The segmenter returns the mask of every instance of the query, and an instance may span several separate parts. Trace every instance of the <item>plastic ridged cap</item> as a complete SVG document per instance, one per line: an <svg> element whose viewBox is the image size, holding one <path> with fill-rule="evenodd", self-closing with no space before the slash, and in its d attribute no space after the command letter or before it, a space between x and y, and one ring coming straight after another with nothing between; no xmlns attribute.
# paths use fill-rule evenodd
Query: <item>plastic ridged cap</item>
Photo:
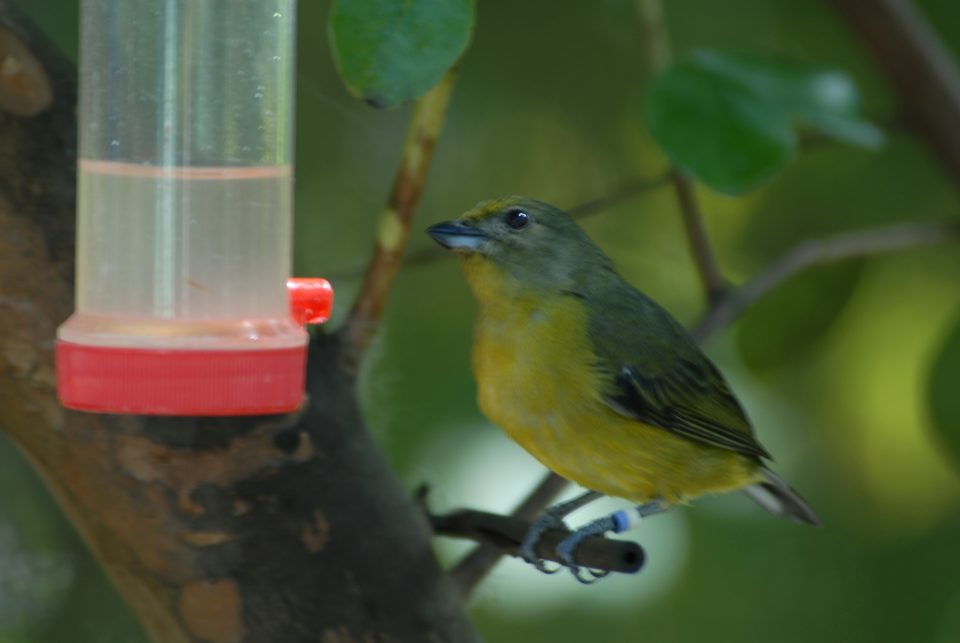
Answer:
<svg viewBox="0 0 960 643"><path fill-rule="evenodd" d="M186 416L258 415L290 412L299 408L303 398L307 345L264 349L253 346L249 349L215 350L121 347L86 344L60 340L56 348L58 394L63 405L71 409L103 413ZM290 279L288 283L291 317L300 324L324 323L332 310L333 290L325 279Z"/></svg>

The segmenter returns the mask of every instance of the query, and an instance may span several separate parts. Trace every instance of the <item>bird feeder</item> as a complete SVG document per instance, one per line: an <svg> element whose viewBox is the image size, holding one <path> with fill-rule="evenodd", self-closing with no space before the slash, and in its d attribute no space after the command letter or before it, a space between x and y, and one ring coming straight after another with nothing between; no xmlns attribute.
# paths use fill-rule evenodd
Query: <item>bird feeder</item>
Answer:
<svg viewBox="0 0 960 643"><path fill-rule="evenodd" d="M303 397L307 335L302 324L327 320L333 295L326 280L290 280L292 261L292 153L294 117L295 0L81 0L81 20L76 311L58 330L57 355L58 392L65 407L96 412L175 415L244 415L287 412L299 407Z"/></svg>

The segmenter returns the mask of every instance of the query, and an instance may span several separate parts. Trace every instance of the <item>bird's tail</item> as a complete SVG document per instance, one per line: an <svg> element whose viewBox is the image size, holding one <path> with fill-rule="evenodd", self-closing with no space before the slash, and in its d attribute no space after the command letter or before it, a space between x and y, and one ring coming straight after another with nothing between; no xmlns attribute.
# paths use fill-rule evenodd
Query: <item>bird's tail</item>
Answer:
<svg viewBox="0 0 960 643"><path fill-rule="evenodd" d="M818 527L821 523L818 517L799 494L795 491L780 477L768 469L762 467L763 481L744 488L746 494L769 512L775 515L787 517L799 522L804 522Z"/></svg>

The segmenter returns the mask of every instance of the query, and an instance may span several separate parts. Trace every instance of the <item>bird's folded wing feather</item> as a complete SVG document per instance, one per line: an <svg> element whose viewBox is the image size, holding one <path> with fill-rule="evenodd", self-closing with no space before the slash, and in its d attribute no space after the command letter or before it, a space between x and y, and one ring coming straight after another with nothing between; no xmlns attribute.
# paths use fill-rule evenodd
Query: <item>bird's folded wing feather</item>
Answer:
<svg viewBox="0 0 960 643"><path fill-rule="evenodd" d="M704 356L683 328L658 305L631 288L631 292L619 300L617 315L591 319L591 337L603 371L610 374L611 380L605 399L618 413L704 444L760 458L771 457L755 438L745 413L716 367ZM636 322L628 325L620 323L626 317Z"/></svg>

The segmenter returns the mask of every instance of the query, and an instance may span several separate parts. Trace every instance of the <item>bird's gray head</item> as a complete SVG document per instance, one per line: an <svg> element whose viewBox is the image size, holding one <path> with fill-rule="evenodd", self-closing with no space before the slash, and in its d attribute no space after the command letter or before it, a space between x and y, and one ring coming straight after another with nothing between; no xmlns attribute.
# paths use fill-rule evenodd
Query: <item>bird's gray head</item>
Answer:
<svg viewBox="0 0 960 643"><path fill-rule="evenodd" d="M483 202L457 219L432 226L426 232L441 245L473 259L488 260L501 267L525 284L546 287L566 287L580 275L599 269L609 269L609 261L568 214L546 203L525 197L511 196Z"/></svg>

